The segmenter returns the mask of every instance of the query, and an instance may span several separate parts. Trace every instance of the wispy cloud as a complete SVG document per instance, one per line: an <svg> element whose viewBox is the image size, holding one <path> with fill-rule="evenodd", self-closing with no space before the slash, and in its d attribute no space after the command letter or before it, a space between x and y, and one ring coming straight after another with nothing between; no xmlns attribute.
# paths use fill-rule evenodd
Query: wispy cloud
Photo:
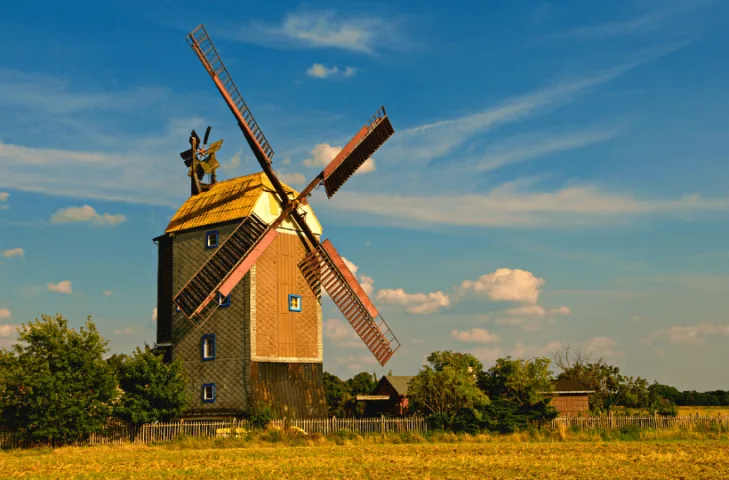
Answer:
<svg viewBox="0 0 729 480"><path fill-rule="evenodd" d="M556 35L558 37L583 38L607 38L619 36L647 35L670 26L672 20L678 18L691 11L711 3L711 0L693 0L689 1L681 0L680 1L662 2L661 7L628 19L580 27L563 32Z"/></svg>
<svg viewBox="0 0 729 480"><path fill-rule="evenodd" d="M662 339L667 341L672 344L701 344L705 343L706 338L713 337L720 335L729 335L729 324L716 324L707 322L703 322L696 325L678 325L652 331L646 337L641 340L643 344L650 344Z"/></svg>
<svg viewBox="0 0 729 480"><path fill-rule="evenodd" d="M613 128L597 129L557 133L549 133L543 132L539 133L518 135L504 140L489 147L483 156L479 158L474 168L480 171L491 171L505 166L556 153L578 149L614 138L620 134L622 130L618 127Z"/></svg>
<svg viewBox="0 0 729 480"><path fill-rule="evenodd" d="M516 190L511 182L500 186L483 195L422 196L418 195L409 196L394 194L365 194L345 192L338 194L338 201L327 204L328 208L366 213L382 219L396 219L399 225L417 227L426 224L528 228L556 228L618 224L646 215L678 216L685 219L687 215L705 212L729 213L729 198L704 198L697 195L689 195L674 199L641 199L629 194L606 193L593 186L573 186L554 191L530 192Z"/></svg>
<svg viewBox="0 0 729 480"><path fill-rule="evenodd" d="M0 309L0 320L6 320L11 318L12 316L12 312L7 308L4 308Z"/></svg>
<svg viewBox="0 0 729 480"><path fill-rule="evenodd" d="M355 16L347 17L331 10L292 13L286 14L279 24L270 24L255 22L236 28L228 28L217 33L233 40L279 48L336 48L354 52L371 54L380 48L392 48L403 41L399 32L402 21L391 18L386 19L374 16Z"/></svg>

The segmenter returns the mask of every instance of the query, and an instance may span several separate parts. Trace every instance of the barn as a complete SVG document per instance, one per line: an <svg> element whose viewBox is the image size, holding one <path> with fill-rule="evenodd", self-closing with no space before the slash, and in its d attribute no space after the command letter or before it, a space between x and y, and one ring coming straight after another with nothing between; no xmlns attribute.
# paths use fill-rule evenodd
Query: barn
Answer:
<svg viewBox="0 0 729 480"><path fill-rule="evenodd" d="M307 254L300 238L301 230L288 218L277 228L280 233L226 298L217 297L218 308L200 328L193 326L174 303L173 298L200 269L244 219L253 214L270 225L279 215L282 207L274 196L274 187L263 172L212 183L207 190L191 195L173 216L163 234L153 239L158 246L157 345L166 350L166 359L181 359L188 379L188 393L192 401L188 413L192 415L217 416L242 414L258 403L270 404L283 416L321 417L327 412L322 382L323 368L321 304L297 265ZM309 205L301 206L306 222L318 239L323 229ZM298 193L284 184L287 194L294 196Z"/></svg>
<svg viewBox="0 0 729 480"><path fill-rule="evenodd" d="M551 405L554 406L560 416L574 416L587 415L589 412L589 395L595 391L587 389L589 388L580 381L569 379L561 379L554 382L554 390L552 393Z"/></svg>

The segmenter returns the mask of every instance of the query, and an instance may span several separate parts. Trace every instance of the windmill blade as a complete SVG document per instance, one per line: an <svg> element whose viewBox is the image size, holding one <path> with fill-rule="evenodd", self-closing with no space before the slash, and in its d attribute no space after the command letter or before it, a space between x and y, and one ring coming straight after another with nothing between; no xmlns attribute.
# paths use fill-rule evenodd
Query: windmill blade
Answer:
<svg viewBox="0 0 729 480"><path fill-rule="evenodd" d="M224 297L228 296L270 244L274 241L278 233L278 227L294 209L293 201L279 216L275 221L268 225L256 215L252 214L243 221L217 249L211 257L179 292L173 299L183 313L198 328L210 317L217 307L217 302L213 302L218 293ZM208 308L212 303L214 308Z"/></svg>
<svg viewBox="0 0 729 480"><path fill-rule="evenodd" d="M363 126L331 162L327 166L324 171L324 185L328 198L332 197L336 192L356 171L394 132L393 128L383 106L376 113L367 124Z"/></svg>
<svg viewBox="0 0 729 480"><path fill-rule="evenodd" d="M193 150L191 149L187 149L189 150L184 151L179 154L182 159L183 159L186 166L190 167L192 163Z"/></svg>
<svg viewBox="0 0 729 480"><path fill-rule="evenodd" d="M204 135L203 144L204 146L207 145L208 140L211 132L211 126L208 126L206 130Z"/></svg>
<svg viewBox="0 0 729 480"><path fill-rule="evenodd" d="M193 145L193 139L195 140L195 144L198 148L200 144L200 139L195 130L193 129L189 138L189 142L192 147Z"/></svg>
<svg viewBox="0 0 729 480"><path fill-rule="evenodd" d="M319 292L321 286L325 289L339 309L381 365L385 365L389 359L400 346L400 344L390 329L343 260L329 240L326 240L310 252L298 266L314 292Z"/></svg>
<svg viewBox="0 0 729 480"><path fill-rule="evenodd" d="M261 165L266 165L270 167L274 154L273 150L259 126L219 56L203 25L198 25L187 37L188 42L212 78L231 111L235 115L241 129L254 154Z"/></svg>

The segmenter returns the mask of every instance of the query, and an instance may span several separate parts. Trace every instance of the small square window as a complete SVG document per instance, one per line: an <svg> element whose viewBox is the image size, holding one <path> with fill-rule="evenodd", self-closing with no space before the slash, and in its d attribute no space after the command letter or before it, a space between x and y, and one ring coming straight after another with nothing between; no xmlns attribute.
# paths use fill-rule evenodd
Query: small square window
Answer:
<svg viewBox="0 0 729 480"><path fill-rule="evenodd" d="M288 294L288 299L289 311L296 312L301 312L302 306L301 300L301 296L299 295L290 294L289 296Z"/></svg>
<svg viewBox="0 0 729 480"><path fill-rule="evenodd" d="M218 242L219 238L217 229L214 231L207 231L206 236L205 245L207 249L210 249L218 247Z"/></svg>
<svg viewBox="0 0 729 480"><path fill-rule="evenodd" d="M206 403L211 403L215 401L216 397L216 387L214 383L207 384L202 384L202 401Z"/></svg>
<svg viewBox="0 0 729 480"><path fill-rule="evenodd" d="M202 360L205 361L210 360L214 360L216 357L216 339L215 334L207 334L202 336L201 351Z"/></svg>
<svg viewBox="0 0 729 480"><path fill-rule="evenodd" d="M224 297L219 293L217 299L219 307L224 308L229 307L231 303L231 295L229 294L228 296Z"/></svg>

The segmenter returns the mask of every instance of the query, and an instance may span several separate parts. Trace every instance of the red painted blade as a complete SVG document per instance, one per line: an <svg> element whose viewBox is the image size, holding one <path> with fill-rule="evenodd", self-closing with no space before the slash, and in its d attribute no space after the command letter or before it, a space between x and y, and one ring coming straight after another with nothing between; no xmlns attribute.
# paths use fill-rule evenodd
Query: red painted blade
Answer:
<svg viewBox="0 0 729 480"><path fill-rule="evenodd" d="M324 185L328 198L332 197L336 192L355 172L394 132L393 128L382 106L368 124L362 127L324 170Z"/></svg>

